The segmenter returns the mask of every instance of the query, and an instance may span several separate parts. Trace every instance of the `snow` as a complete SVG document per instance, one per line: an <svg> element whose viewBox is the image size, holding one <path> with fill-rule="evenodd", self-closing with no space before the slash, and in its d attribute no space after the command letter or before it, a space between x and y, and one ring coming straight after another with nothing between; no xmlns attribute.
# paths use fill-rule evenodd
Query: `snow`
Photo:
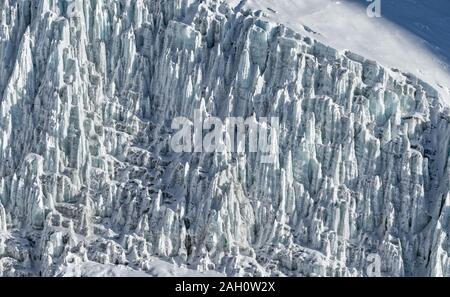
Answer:
<svg viewBox="0 0 450 297"><path fill-rule="evenodd" d="M276 24L261 21L260 14L234 10L218 0L87 1L76 1L75 16L68 17L62 1L40 1L41 5L31 5L31 0L9 0L0 2L0 264L0 276L189 276L221 273L228 276L367 276L374 256L380 258L379 276L450 276L450 110L437 103L437 92L421 81L357 55L361 54L384 64L412 71L416 68L442 79L433 61L445 61L445 55L431 48L445 48L447 42L425 33L427 26L403 26L387 13L386 19L368 20L358 2L284 1L250 1L246 5L260 5L269 18L276 18L322 41L312 40ZM232 118L266 118L275 116L280 118L279 153L272 164L261 162L265 154L245 152L237 154L177 153L167 146L176 132L170 126L176 116L194 119L199 108L205 117ZM354 52L338 53L331 45ZM413 40L426 40L419 49Z"/></svg>
<svg viewBox="0 0 450 297"><path fill-rule="evenodd" d="M295 30L311 36L324 43L340 50L348 49L365 57L376 61L385 66L397 68L402 71L411 73L429 83L439 91L448 103L450 102L450 0L430 0L426 1L408 0L381 0L381 18L371 18L367 16L366 9L370 3L363 0L345 0L341 1L325 0L247 0L244 5L250 9L263 11L266 18L285 25ZM230 0L232 5L238 5L241 0Z"/></svg>
<svg viewBox="0 0 450 297"><path fill-rule="evenodd" d="M208 271L202 272L178 266L156 258L153 258L148 267L148 272L133 269L123 265L101 264L92 261L65 266L60 275L66 277L75 277L79 276L88 277L219 277L224 275L214 271Z"/></svg>

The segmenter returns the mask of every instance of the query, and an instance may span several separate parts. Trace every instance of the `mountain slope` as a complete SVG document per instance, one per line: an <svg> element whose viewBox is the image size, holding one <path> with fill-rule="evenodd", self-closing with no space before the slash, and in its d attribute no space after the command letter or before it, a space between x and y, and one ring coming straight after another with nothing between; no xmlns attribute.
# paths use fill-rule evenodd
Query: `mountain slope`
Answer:
<svg viewBox="0 0 450 297"><path fill-rule="evenodd" d="M291 0L231 0L231 5L238 5L263 12L264 18L286 25L303 34L313 37L337 49L342 50L348 49L376 61L385 66L396 68L420 77L435 87L438 91L442 93L447 103L450 103L450 41L450 17L448 13L450 6L450 2L443 0L418 1L408 0L381 0L381 18L368 18L366 11L370 3L364 0L303 0L299 1Z"/></svg>

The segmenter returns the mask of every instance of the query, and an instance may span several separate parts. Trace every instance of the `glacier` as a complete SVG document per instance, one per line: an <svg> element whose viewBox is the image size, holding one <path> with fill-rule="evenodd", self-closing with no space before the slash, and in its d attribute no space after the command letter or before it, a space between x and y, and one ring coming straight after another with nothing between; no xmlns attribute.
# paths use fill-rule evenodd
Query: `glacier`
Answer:
<svg viewBox="0 0 450 297"><path fill-rule="evenodd" d="M385 276L450 276L450 111L444 94L418 76L384 66L353 51L341 51L279 23L264 18L259 11L219 0L75 0L3 0L0 9L0 276L173 275L280 276L365 276L370 265L370 254L381 258L381 274ZM261 153L173 153L169 144L173 133L170 124L174 116L194 117L194 110L217 117L279 117L281 128L279 135L280 153L274 164L263 164Z"/></svg>

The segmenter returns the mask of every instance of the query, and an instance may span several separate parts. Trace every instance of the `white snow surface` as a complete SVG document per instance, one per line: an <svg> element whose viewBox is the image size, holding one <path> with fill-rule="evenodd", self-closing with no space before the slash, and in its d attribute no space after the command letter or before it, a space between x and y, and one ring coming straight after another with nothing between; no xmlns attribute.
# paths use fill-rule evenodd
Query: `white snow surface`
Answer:
<svg viewBox="0 0 450 297"><path fill-rule="evenodd" d="M262 10L264 18L283 24L297 31L312 37L339 50L350 50L367 58L372 59L385 66L399 69L404 72L411 73L435 87L441 93L445 102L450 103L450 29L450 0L429 0L425 1L411 0L381 0L381 18L367 16L367 8L370 3L363 0L345 0L341 1L327 0L228 0L233 6L241 5L253 10Z"/></svg>
<svg viewBox="0 0 450 297"><path fill-rule="evenodd" d="M380 258L379 276L450 276L450 110L440 103L437 91L416 77L427 79L420 73L415 77L401 72L419 69L444 80L446 50L445 18L419 21L420 26L387 22L397 14L384 9L386 19L371 20L364 16L364 8L330 1L250 1L245 5L264 8L268 17L287 23L304 34L262 19L257 11L245 11L241 5L234 10L222 0L117 0L77 1L73 10L62 0L0 0L0 276L158 276L220 273L229 276L369 276L373 255ZM177 153L168 146L176 132L170 125L178 115L192 120L200 109L202 117L279 118L279 153L270 164L262 162L263 153ZM412 18L413 10L403 13L404 20ZM402 68L399 72L378 64ZM275 14L266 12L269 3Z"/></svg>
<svg viewBox="0 0 450 297"><path fill-rule="evenodd" d="M61 272L61 276L68 277L148 277L219 277L224 275L214 271L208 271L202 272L178 266L156 258L153 258L148 268L147 272L133 269L129 267L122 265L102 264L94 262L88 262L65 266Z"/></svg>

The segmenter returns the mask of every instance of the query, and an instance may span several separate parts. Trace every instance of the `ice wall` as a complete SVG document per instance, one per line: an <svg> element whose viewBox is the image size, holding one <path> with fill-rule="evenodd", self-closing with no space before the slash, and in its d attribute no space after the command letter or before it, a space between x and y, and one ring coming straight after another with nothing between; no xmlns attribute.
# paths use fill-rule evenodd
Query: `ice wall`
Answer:
<svg viewBox="0 0 450 297"><path fill-rule="evenodd" d="M438 93L419 79L385 67L351 52L342 53L284 27L263 20L251 11L232 9L223 1L167 0L106 1L77 0L75 7L63 0L4 0L0 5L0 256L0 275L62 275L68 266L80 267L87 262L128 266L148 273L155 257L192 269L203 271L214 270L231 276L244 275L347 276L366 275L370 253L381 256L382 275L450 275L449 247L450 219L450 111L442 105ZM280 154L274 164L263 164L259 153L238 154L174 153L169 146L172 131L169 125L175 116L194 117L194 109L200 109L205 116L280 117Z"/></svg>

